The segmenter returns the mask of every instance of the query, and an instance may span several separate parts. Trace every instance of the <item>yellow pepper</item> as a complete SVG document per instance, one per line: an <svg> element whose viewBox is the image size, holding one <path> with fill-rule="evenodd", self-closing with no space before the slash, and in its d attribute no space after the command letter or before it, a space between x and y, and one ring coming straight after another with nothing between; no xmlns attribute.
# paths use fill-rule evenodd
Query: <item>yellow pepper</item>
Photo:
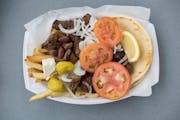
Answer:
<svg viewBox="0 0 180 120"><path fill-rule="evenodd" d="M53 91L56 92L60 92L64 91L64 87L63 82L55 77L54 77L50 78L50 80L48 82L48 88Z"/></svg>
<svg viewBox="0 0 180 120"><path fill-rule="evenodd" d="M70 62L66 61L60 61L62 62L58 62L56 65L56 70L59 75L61 75L65 73L73 70L74 68L74 64Z"/></svg>

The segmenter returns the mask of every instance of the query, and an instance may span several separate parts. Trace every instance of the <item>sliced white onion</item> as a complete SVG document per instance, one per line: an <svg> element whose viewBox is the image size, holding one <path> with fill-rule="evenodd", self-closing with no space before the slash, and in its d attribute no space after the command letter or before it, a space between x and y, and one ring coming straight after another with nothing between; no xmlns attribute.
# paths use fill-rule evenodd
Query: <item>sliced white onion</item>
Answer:
<svg viewBox="0 0 180 120"><path fill-rule="evenodd" d="M65 82L72 82L72 79L67 78L68 73L64 74L60 76L58 76L59 79Z"/></svg>
<svg viewBox="0 0 180 120"><path fill-rule="evenodd" d="M114 55L117 51L117 46L114 46L113 53Z"/></svg>
<svg viewBox="0 0 180 120"><path fill-rule="evenodd" d="M81 20L80 23L80 27L82 27L73 34L80 36L81 38L94 37L94 38L96 37L92 34L93 32L93 28L96 21L96 18L91 15L91 17L88 24L86 25L85 26L85 22Z"/></svg>
<svg viewBox="0 0 180 120"><path fill-rule="evenodd" d="M128 61L126 61L123 63L121 64L125 66L126 64L127 66Z"/></svg>
<svg viewBox="0 0 180 120"><path fill-rule="evenodd" d="M117 51L119 52L123 51L123 49L121 45L119 44L115 46L114 47L113 53L115 54Z"/></svg>
<svg viewBox="0 0 180 120"><path fill-rule="evenodd" d="M78 60L75 64L75 69L73 71L76 75L81 76L85 75L86 71L81 68L80 61Z"/></svg>
<svg viewBox="0 0 180 120"><path fill-rule="evenodd" d="M95 42L93 38L91 37L86 37L85 40L81 41L79 44L79 49L81 50L87 45L91 43L94 43Z"/></svg>
<svg viewBox="0 0 180 120"><path fill-rule="evenodd" d="M118 63L122 64L123 62L127 60L127 56L125 55Z"/></svg>
<svg viewBox="0 0 180 120"><path fill-rule="evenodd" d="M60 24L59 23L59 28L62 32L67 34L71 34L77 31L78 30L80 30L81 26L80 25L80 21L81 20L77 19L78 20L74 19L74 28L72 29L68 29L62 28L64 27Z"/></svg>

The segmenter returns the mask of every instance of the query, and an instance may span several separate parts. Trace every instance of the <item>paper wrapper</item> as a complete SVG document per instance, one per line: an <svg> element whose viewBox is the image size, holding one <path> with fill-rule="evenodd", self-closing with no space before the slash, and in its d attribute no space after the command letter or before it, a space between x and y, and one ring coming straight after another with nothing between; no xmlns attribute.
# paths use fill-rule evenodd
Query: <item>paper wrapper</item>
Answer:
<svg viewBox="0 0 180 120"><path fill-rule="evenodd" d="M107 16L122 16L120 15L132 17L137 20L144 28L149 34L151 38L153 47L153 59L152 64L150 69L146 75L143 79L142 82L132 89L130 91L123 99L133 96L139 96L143 97L150 96L152 93L152 86L158 83L159 79L159 58L158 47L155 29L153 24L149 22L150 14L150 9L142 7L134 6L118 6L107 5L97 8L93 8L85 6L86 7L75 7L56 10L53 10L46 13L34 19L25 25L26 30L24 38L23 55L23 62L25 58L25 57L32 54L34 48L36 47L45 41L49 35L51 30L52 24L56 19L61 20L66 20L74 18L81 17L87 13L89 13L93 15L98 17ZM113 101L101 98L96 98L76 99L68 97L60 97L58 98L49 98L56 101L74 104L99 104L111 102ZM25 65L25 61L23 63L23 68L24 72L25 88L34 93L38 93L47 90L47 86L41 83L35 83L34 79L28 77L27 68L29 68Z"/></svg>

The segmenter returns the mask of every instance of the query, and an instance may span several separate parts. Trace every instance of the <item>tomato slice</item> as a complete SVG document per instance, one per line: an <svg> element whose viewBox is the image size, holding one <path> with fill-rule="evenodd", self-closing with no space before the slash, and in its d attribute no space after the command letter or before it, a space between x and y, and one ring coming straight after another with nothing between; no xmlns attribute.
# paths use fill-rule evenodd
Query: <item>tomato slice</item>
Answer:
<svg viewBox="0 0 180 120"><path fill-rule="evenodd" d="M111 61L113 56L113 52L111 48L104 45L100 43L94 43L87 45L80 53L80 63L83 69L91 73L93 73L95 70L100 64L105 63Z"/></svg>
<svg viewBox="0 0 180 120"><path fill-rule="evenodd" d="M104 17L100 18L95 24L94 29L95 36L99 39L98 40L104 44L108 45L108 46L112 47L118 44L122 38L122 33L118 24L113 18L109 17Z"/></svg>
<svg viewBox="0 0 180 120"><path fill-rule="evenodd" d="M129 73L125 67L120 64L116 62L109 62L101 65L97 68L93 76L92 81L93 86L98 95L105 98L113 100L119 99L127 94L130 88L131 82L131 78Z"/></svg>

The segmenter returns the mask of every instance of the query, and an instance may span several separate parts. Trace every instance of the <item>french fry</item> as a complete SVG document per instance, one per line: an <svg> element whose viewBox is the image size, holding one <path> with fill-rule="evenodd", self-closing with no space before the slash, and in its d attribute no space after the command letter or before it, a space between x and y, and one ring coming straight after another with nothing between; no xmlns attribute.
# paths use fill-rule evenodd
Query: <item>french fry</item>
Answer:
<svg viewBox="0 0 180 120"><path fill-rule="evenodd" d="M43 73L37 73L33 72L32 74L32 78L33 77L37 79L46 79L47 76Z"/></svg>
<svg viewBox="0 0 180 120"><path fill-rule="evenodd" d="M30 67L37 69L37 70L41 70L42 72L43 68L42 70L42 65L37 63L32 62L26 59L25 60L26 64Z"/></svg>
<svg viewBox="0 0 180 120"><path fill-rule="evenodd" d="M39 51L42 53L48 53L48 50L41 48L39 48Z"/></svg>
<svg viewBox="0 0 180 120"><path fill-rule="evenodd" d="M45 98L51 96L52 98L65 96L66 97L70 97L71 95L67 92L54 92L48 89L48 90L35 95L29 99L29 102L31 102ZM93 93L91 94L86 94L87 98L97 98L98 96L98 94L97 93ZM81 93L79 93L77 94L75 95L80 96L82 95L77 95L79 94Z"/></svg>
<svg viewBox="0 0 180 120"><path fill-rule="evenodd" d="M29 99L29 102L31 102L45 98L51 95L52 93L52 91L51 90L47 90L47 91L42 92L33 96Z"/></svg>
<svg viewBox="0 0 180 120"><path fill-rule="evenodd" d="M28 72L28 76L30 77L34 77L31 75L33 74Z"/></svg>
<svg viewBox="0 0 180 120"><path fill-rule="evenodd" d="M52 92L52 94L50 95L52 98L65 96L66 97L70 97L70 94L67 92Z"/></svg>
<svg viewBox="0 0 180 120"><path fill-rule="evenodd" d="M38 70L34 68L28 68L28 72L31 73L35 72L38 73L42 73L42 71L40 70Z"/></svg>
<svg viewBox="0 0 180 120"><path fill-rule="evenodd" d="M38 47L34 49L34 55L45 55L45 53L48 53L48 50L44 49L40 46L38 46Z"/></svg>
<svg viewBox="0 0 180 120"><path fill-rule="evenodd" d="M41 73L43 72L34 68L28 68L28 73L29 77L33 77L32 73L34 72L37 73Z"/></svg>
<svg viewBox="0 0 180 120"><path fill-rule="evenodd" d="M47 80L43 79L37 79L34 81L38 83L41 82L45 82Z"/></svg>
<svg viewBox="0 0 180 120"><path fill-rule="evenodd" d="M50 58L52 58L52 56L48 55L35 55L31 56L27 56L27 60L32 61L30 62L41 63L43 59Z"/></svg>
<svg viewBox="0 0 180 120"><path fill-rule="evenodd" d="M34 51L34 53L32 54L37 55L44 55L44 54L40 52L38 48L35 48Z"/></svg>

